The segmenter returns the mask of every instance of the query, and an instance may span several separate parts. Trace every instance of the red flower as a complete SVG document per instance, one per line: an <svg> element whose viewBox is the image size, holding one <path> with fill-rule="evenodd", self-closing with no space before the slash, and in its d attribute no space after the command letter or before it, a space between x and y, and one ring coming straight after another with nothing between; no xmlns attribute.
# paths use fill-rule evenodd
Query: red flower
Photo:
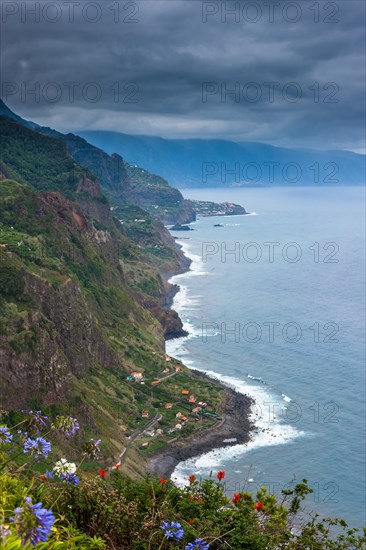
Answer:
<svg viewBox="0 0 366 550"><path fill-rule="evenodd" d="M194 497L191 495L189 495L189 500L192 501L194 500Z"/></svg>
<svg viewBox="0 0 366 550"><path fill-rule="evenodd" d="M167 480L163 478L160 478L159 482L163 485L167 483Z"/></svg>
<svg viewBox="0 0 366 550"><path fill-rule="evenodd" d="M257 502L254 506L255 511L256 510L259 510L264 508L264 504L261 502Z"/></svg>
<svg viewBox="0 0 366 550"><path fill-rule="evenodd" d="M232 501L233 503L237 503L239 502L241 497L240 493L234 493L234 498L233 496Z"/></svg>
<svg viewBox="0 0 366 550"><path fill-rule="evenodd" d="M189 519L188 522L191 526L195 521L194 519Z"/></svg>
<svg viewBox="0 0 366 550"><path fill-rule="evenodd" d="M41 480L39 481L43 481L41 482L45 481L45 476L43 475L41 475L39 479Z"/></svg>
<svg viewBox="0 0 366 550"><path fill-rule="evenodd" d="M217 474L217 479L220 480L224 479L225 475L225 472L223 471L219 471Z"/></svg>
<svg viewBox="0 0 366 550"><path fill-rule="evenodd" d="M114 466L115 469L119 469L120 465L120 463L115 463Z"/></svg>
<svg viewBox="0 0 366 550"><path fill-rule="evenodd" d="M198 497L197 500L198 503L201 503L202 502L202 498L200 497Z"/></svg>
<svg viewBox="0 0 366 550"><path fill-rule="evenodd" d="M99 469L98 471L99 475L103 478L107 478L106 477L107 468L103 468L105 469Z"/></svg>
<svg viewBox="0 0 366 550"><path fill-rule="evenodd" d="M189 478L190 483L193 483L195 481L196 477L195 475L190 475Z"/></svg>

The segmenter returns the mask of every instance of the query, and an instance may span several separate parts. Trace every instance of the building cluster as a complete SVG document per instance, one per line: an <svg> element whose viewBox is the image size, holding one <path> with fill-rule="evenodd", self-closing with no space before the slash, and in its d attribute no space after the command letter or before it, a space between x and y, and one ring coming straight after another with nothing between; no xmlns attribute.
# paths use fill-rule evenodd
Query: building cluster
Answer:
<svg viewBox="0 0 366 550"><path fill-rule="evenodd" d="M195 395L188 389L182 389L181 394L184 399L186 399L188 404L193 405L192 414L197 416L201 413L209 415L205 410L208 404L202 401L197 402ZM168 367L164 368L160 377L152 381L151 385L155 387L166 378L172 376L182 370L182 367L178 365L171 365ZM182 429L189 419L184 413L178 410L179 411L175 414L176 424L167 430L167 434L171 434ZM145 381L143 373L138 371L133 371L127 378L128 381L138 382L144 385ZM163 434L163 429L149 429L144 432L144 435L151 437L155 437ZM165 411L172 411L174 404L170 402L164 404ZM150 414L148 410L143 410L141 413L141 418L146 419L150 418ZM166 355L164 360L168 363L172 363L172 358ZM214 413L210 416L216 416Z"/></svg>

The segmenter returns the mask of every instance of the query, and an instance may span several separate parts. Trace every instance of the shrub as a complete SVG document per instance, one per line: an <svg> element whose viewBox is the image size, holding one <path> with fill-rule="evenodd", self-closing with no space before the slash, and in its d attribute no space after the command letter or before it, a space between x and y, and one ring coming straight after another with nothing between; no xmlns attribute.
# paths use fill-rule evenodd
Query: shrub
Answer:
<svg viewBox="0 0 366 550"><path fill-rule="evenodd" d="M122 473L120 462L104 469L96 465L83 474L81 467L83 460L98 459L100 441L91 440L82 446L83 458L79 465L54 455L49 437L56 432L59 439L71 440L79 428L79 422L72 417L59 416L52 422L38 410L8 415L6 420L15 422L13 429L0 424L0 546L6 550L17 550L21 548L68 549L173 550L219 550L227 548L257 550L353 550L366 548L366 528L362 536L357 529L349 529L345 521L334 519L320 519L317 515L307 520L302 510L302 503L312 491L305 480L284 491L281 502L262 489L255 495L243 492L228 497L225 493L225 472L219 471L215 478L199 479L192 475L186 488L178 488L170 480L146 478L142 481L132 481Z"/></svg>

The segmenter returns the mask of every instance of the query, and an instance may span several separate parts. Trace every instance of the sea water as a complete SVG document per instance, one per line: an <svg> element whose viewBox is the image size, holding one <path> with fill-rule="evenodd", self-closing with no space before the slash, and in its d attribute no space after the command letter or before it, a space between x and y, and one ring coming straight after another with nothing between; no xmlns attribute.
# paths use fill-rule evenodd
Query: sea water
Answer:
<svg viewBox="0 0 366 550"><path fill-rule="evenodd" d="M355 187L327 188L308 188L212 189L183 190L184 197L220 202L227 201L242 204L252 215L228 217L202 218L190 226L195 231L174 233L186 254L192 259L191 271L172 278L181 287L173 306L179 313L190 335L167 343L167 352L191 367L206 372L254 398L251 417L256 427L248 444L217 449L178 465L172 477L183 484L191 472L205 477L225 469L228 495L244 489L254 493L261 485L277 495L292 482L306 478L314 492L307 499L307 509L325 516L344 517L353 527L365 525L365 352L364 189ZM214 227L218 222L224 227Z"/></svg>

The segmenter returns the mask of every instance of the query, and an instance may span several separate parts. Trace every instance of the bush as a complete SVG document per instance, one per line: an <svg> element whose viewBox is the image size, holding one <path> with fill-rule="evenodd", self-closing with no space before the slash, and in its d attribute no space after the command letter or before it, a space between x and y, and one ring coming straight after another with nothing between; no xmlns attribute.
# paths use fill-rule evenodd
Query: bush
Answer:
<svg viewBox="0 0 366 550"><path fill-rule="evenodd" d="M192 475L186 488L179 488L169 481L148 478L136 482L129 479L120 471L120 464L100 469L96 464L94 476L91 466L86 473L81 473L81 464L86 459L97 459L100 441L89 440L83 447L83 458L79 466L53 455L51 445L40 433L57 433L59 438L71 439L80 427L77 419L58 415L52 424L40 411L13 414L6 419L15 422L13 430L4 425L0 426L0 504L0 546L6 550L35 547L53 550L60 549L172 550L176 549L195 550L247 549L252 550L353 550L366 548L366 528L362 536L357 529L349 529L345 521L334 519L320 519L317 515L306 520L301 505L311 491L305 479L290 489L284 490L281 502L263 488L255 495L243 492L227 497L225 493L224 472L218 472L215 478L201 480Z"/></svg>
<svg viewBox="0 0 366 550"><path fill-rule="evenodd" d="M0 265L0 284L1 294L7 298L15 298L19 300L19 297L23 294L24 284L24 280L20 270L12 266L8 265Z"/></svg>

